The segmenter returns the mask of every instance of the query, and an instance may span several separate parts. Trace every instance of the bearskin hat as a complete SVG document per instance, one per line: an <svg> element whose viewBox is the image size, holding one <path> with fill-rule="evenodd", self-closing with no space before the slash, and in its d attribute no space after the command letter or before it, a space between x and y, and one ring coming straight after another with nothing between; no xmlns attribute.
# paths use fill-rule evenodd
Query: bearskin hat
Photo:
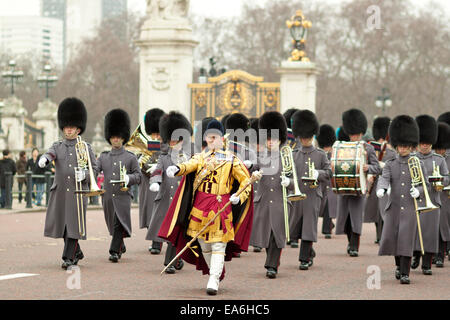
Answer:
<svg viewBox="0 0 450 320"><path fill-rule="evenodd" d="M270 138L271 133L271 129L279 129L279 139L282 145L286 142L287 138L287 126L286 121L283 115L277 111L266 111L259 119L258 126L259 124L259 129L267 129L267 137Z"/></svg>
<svg viewBox="0 0 450 320"><path fill-rule="evenodd" d="M215 119L214 119L210 121L207 126L205 132L209 130L214 130L215 132L219 132L223 135L225 134L225 130L222 124L222 123Z"/></svg>
<svg viewBox="0 0 450 320"><path fill-rule="evenodd" d="M228 129L233 130L242 129L244 132L249 128L250 124L249 120L244 114L240 113L233 113L226 119L225 128L227 131Z"/></svg>
<svg viewBox="0 0 450 320"><path fill-rule="evenodd" d="M110 138L114 136L121 136L124 140L124 144L129 140L130 136L130 129L131 125L129 116L127 112L123 110L118 108L119 109L114 109L110 111L105 115L104 122L104 133L106 141L111 144Z"/></svg>
<svg viewBox="0 0 450 320"><path fill-rule="evenodd" d="M337 130L337 140L340 141L350 141L350 137L346 134L342 126L340 126Z"/></svg>
<svg viewBox="0 0 450 320"><path fill-rule="evenodd" d="M360 133L365 134L367 130L368 123L365 114L361 110L357 109L349 109L343 113L342 117L343 129L347 135L362 134Z"/></svg>
<svg viewBox="0 0 450 320"><path fill-rule="evenodd" d="M221 122L221 123L224 129L226 126L227 119L231 116L231 114L227 114L223 116L220 122Z"/></svg>
<svg viewBox="0 0 450 320"><path fill-rule="evenodd" d="M58 125L61 130L67 126L74 126L81 129L80 135L85 131L87 120L87 111L85 107L83 102L77 98L73 97L64 99L59 105L57 113Z"/></svg>
<svg viewBox="0 0 450 320"><path fill-rule="evenodd" d="M433 149L450 149L450 125L444 122L438 122L438 135L436 143L433 145Z"/></svg>
<svg viewBox="0 0 450 320"><path fill-rule="evenodd" d="M292 130L295 137L306 138L310 138L317 134L319 129L319 124L316 115L312 111L308 110L297 110L291 117Z"/></svg>
<svg viewBox="0 0 450 320"><path fill-rule="evenodd" d="M419 128L416 121L411 117L407 115L401 115L394 118L391 123L388 131L390 139L390 144L395 148L398 146L407 146L416 147L419 142Z"/></svg>
<svg viewBox="0 0 450 320"><path fill-rule="evenodd" d="M166 114L161 117L159 123L159 130L161 137L163 143L169 143L172 137L173 132L178 129L184 129L188 131L191 136L193 131L191 125L188 119L184 115L176 111L172 111L168 114Z"/></svg>
<svg viewBox="0 0 450 320"><path fill-rule="evenodd" d="M206 145L206 143L204 139L204 135L208 124L211 120L216 119L213 117L206 117L202 119L202 121L197 123L194 129L194 132L196 141L199 141L196 139L200 139L202 142L202 146L205 147Z"/></svg>
<svg viewBox="0 0 450 320"><path fill-rule="evenodd" d="M387 139L389 126L390 124L391 119L388 117L378 117L374 120L372 128L372 133L374 140L378 141L380 139Z"/></svg>
<svg viewBox="0 0 450 320"><path fill-rule="evenodd" d="M334 128L330 125L328 124L324 124L319 127L319 131L317 137L317 141L320 148L329 147L333 145L336 140L336 136Z"/></svg>
<svg viewBox="0 0 450 320"><path fill-rule="evenodd" d="M145 130L148 135L150 135L153 133L159 133L159 123L160 119L165 113L162 109L156 108L152 108L145 113L144 120Z"/></svg>
<svg viewBox="0 0 450 320"><path fill-rule="evenodd" d="M425 143L432 144L436 143L438 133L438 129L437 122L434 117L427 115L421 115L416 117L416 121L419 128L419 143Z"/></svg>
<svg viewBox="0 0 450 320"><path fill-rule="evenodd" d="M287 128L292 128L292 125L291 118L294 113L300 109L295 108L291 108L287 110L283 113L283 115L285 118L287 126Z"/></svg>
<svg viewBox="0 0 450 320"><path fill-rule="evenodd" d="M450 124L450 112L446 112L442 114L438 117L437 121L444 122L448 124L449 126Z"/></svg>

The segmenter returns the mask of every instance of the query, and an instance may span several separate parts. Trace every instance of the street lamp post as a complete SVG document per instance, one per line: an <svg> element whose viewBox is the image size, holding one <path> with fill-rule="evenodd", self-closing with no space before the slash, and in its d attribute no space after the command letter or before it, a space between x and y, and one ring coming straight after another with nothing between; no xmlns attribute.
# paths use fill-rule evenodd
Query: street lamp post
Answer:
<svg viewBox="0 0 450 320"><path fill-rule="evenodd" d="M286 21L286 26L289 28L292 39L293 47L289 61L301 61L308 62L309 58L306 57L305 48L306 39L308 30L312 25L311 21L306 20L301 10L297 10L295 15L291 17L291 19Z"/></svg>
<svg viewBox="0 0 450 320"><path fill-rule="evenodd" d="M382 88L382 95L377 97L375 103L376 107L378 108L382 108L383 114L385 113L385 110L387 106L388 108L392 106L392 102L389 90L386 88Z"/></svg>
<svg viewBox="0 0 450 320"><path fill-rule="evenodd" d="M23 78L23 72L15 69L16 65L16 64L15 60L10 60L9 63L9 70L5 71L2 72L2 77L4 80L4 82L11 85L11 95L14 96L14 88L16 83L20 83Z"/></svg>
<svg viewBox="0 0 450 320"><path fill-rule="evenodd" d="M0 101L0 134L3 134L3 128L2 130L1 120L3 111L4 103L3 101Z"/></svg>
<svg viewBox="0 0 450 320"><path fill-rule="evenodd" d="M40 87L46 89L46 99L49 99L49 88L55 86L57 81L58 81L58 77L56 75L52 75L51 72L52 68L49 64L45 64L43 74L40 75L37 80Z"/></svg>

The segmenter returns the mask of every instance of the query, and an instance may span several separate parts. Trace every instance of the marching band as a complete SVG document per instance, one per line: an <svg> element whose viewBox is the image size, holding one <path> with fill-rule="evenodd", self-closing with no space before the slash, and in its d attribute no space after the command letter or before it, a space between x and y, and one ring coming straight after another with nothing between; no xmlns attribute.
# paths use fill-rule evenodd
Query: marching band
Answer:
<svg viewBox="0 0 450 320"><path fill-rule="evenodd" d="M225 262L248 250L250 244L257 253L264 247L266 254L265 267L267 279L275 279L279 271L282 249L288 244L295 247L300 239L299 270L309 270L317 253L312 246L318 239L319 217L322 217L322 235L330 240L334 226L336 235L345 234L348 240L347 255L358 257L363 223L375 223L379 255L395 256L395 277L402 284L410 284L410 270L421 266L424 275L432 275L432 264L442 268L450 245L450 192L449 188L450 142L450 111L436 119L430 115L386 117L375 118L371 131L373 140L363 141L369 124L365 115L360 109L349 109L342 114L342 123L337 130L327 124L320 124L315 114L308 110L289 109L285 114L275 111L266 111L261 117L248 119L243 113L227 114L219 118L207 117L193 128L186 116L174 111L166 112L157 108L148 110L143 121L130 136L130 118L123 109L113 109L104 116L104 135L111 148L96 159L90 145L80 138L86 128L87 112L83 102L76 98L66 98L58 107L58 124L64 138L56 143L39 159L39 166L43 167L53 160L55 164L55 179L51 188L45 223L44 236L64 239L62 269L77 265L84 256L78 241L87 239L86 220L87 196L101 194L106 225L112 238L109 253L111 262L117 263L126 250L124 239L131 236L131 185L139 185L139 228L148 228L146 240L152 241L149 251L153 254L160 254L163 242L167 243L163 272L174 275L187 262L210 277L205 290L210 295L216 295L225 276ZM98 186L95 177L102 172L105 178L103 186Z"/></svg>

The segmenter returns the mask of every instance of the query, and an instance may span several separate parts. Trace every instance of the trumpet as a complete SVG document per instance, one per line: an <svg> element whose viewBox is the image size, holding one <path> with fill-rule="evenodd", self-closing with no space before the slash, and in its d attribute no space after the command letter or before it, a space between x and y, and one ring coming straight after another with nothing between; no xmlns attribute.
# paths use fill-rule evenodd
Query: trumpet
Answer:
<svg viewBox="0 0 450 320"><path fill-rule="evenodd" d="M127 173L126 167L121 165L121 161L119 161L119 166L120 170L119 175L119 180L110 180L110 183L114 184L115 183L121 183L122 185L123 186L119 189L122 191L128 191L129 189L125 184L125 176Z"/></svg>
<svg viewBox="0 0 450 320"><path fill-rule="evenodd" d="M419 157L413 156L408 159L408 165L410 172L411 179L411 183L412 187L415 187L421 185L424 191L425 200L426 202L424 207L419 207L415 198L414 197L414 202L416 214L418 229L419 238L422 254L423 256L424 254L423 241L420 222L419 214L427 212L438 208L432 203L429 197L428 193L427 188L421 167Z"/></svg>
<svg viewBox="0 0 450 320"><path fill-rule="evenodd" d="M435 191L440 192L444 189L443 181L444 177L440 174L440 168L435 163L435 161L433 161L433 171L431 176L429 176L429 181L435 190Z"/></svg>
<svg viewBox="0 0 450 320"><path fill-rule="evenodd" d="M314 176L315 166L314 162L309 158L308 159L308 176L300 178L303 180L307 182L308 182L310 188L313 189L317 188L318 186L317 181L318 180L313 177Z"/></svg>
<svg viewBox="0 0 450 320"><path fill-rule="evenodd" d="M91 190L83 190L82 186L82 182L75 179L76 186L75 193L76 198L77 202L77 208L78 222L79 232L80 236L85 236L86 232L86 226L84 216L84 207L83 196L93 196L103 194L106 190L101 190L98 186L95 180L93 172L90 158L86 142L82 141L81 137L77 136L77 142L75 148L77 160L77 167L74 168L75 172L75 176L87 169L88 169L89 173Z"/></svg>

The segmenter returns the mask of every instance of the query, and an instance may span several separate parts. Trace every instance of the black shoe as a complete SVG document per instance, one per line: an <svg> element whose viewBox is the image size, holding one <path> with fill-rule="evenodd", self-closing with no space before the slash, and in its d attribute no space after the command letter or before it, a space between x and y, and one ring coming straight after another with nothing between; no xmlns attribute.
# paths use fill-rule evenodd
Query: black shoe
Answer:
<svg viewBox="0 0 450 320"><path fill-rule="evenodd" d="M410 284L410 280L408 275L402 275L400 279L400 283L403 284Z"/></svg>
<svg viewBox="0 0 450 320"><path fill-rule="evenodd" d="M350 250L349 253L350 257L358 257L358 251L354 250Z"/></svg>
<svg viewBox="0 0 450 320"><path fill-rule="evenodd" d="M233 257L236 258L240 258L241 256L241 254L239 253L233 253Z"/></svg>
<svg viewBox="0 0 450 320"><path fill-rule="evenodd" d="M117 253L112 253L109 258L110 261L114 263L117 263L119 259L119 257Z"/></svg>
<svg viewBox="0 0 450 320"><path fill-rule="evenodd" d="M299 269L302 270L308 270L309 268L309 262L304 262L303 260L300 264Z"/></svg>
<svg viewBox="0 0 450 320"><path fill-rule="evenodd" d="M174 267L177 270L181 270L183 268L184 264L183 260L180 258L179 258L176 263Z"/></svg>
<svg viewBox="0 0 450 320"><path fill-rule="evenodd" d="M69 259L65 259L61 266L61 268L62 268L66 270L71 266L73 265L73 261Z"/></svg>
<svg viewBox="0 0 450 320"><path fill-rule="evenodd" d="M310 258L309 262L308 260L308 265L310 268L313 264L313 258Z"/></svg>
<svg viewBox="0 0 450 320"><path fill-rule="evenodd" d="M122 254L126 253L126 248L124 245L123 247L120 251L118 255L119 259L121 259Z"/></svg>
<svg viewBox="0 0 450 320"><path fill-rule="evenodd" d="M422 273L425 275L432 275L432 270L427 268L426 269L422 269Z"/></svg>
<svg viewBox="0 0 450 320"><path fill-rule="evenodd" d="M262 250L262 248L258 247L254 247L253 252L261 252Z"/></svg>
<svg viewBox="0 0 450 320"><path fill-rule="evenodd" d="M399 280L401 279L401 275L399 267L397 267L395 271L395 277L398 281Z"/></svg>
<svg viewBox="0 0 450 320"><path fill-rule="evenodd" d="M273 279L276 278L277 271L273 268L268 268L267 272L266 273L266 277Z"/></svg>
<svg viewBox="0 0 450 320"><path fill-rule="evenodd" d="M419 266L420 262L420 257L414 256L412 258L411 269L415 269Z"/></svg>
<svg viewBox="0 0 450 320"><path fill-rule="evenodd" d="M444 261L441 259L437 259L435 265L436 263L436 267L439 268L443 268L444 266Z"/></svg>
<svg viewBox="0 0 450 320"><path fill-rule="evenodd" d="M207 288L207 289L206 291L208 295L217 295L217 290L211 288Z"/></svg>
<svg viewBox="0 0 450 320"><path fill-rule="evenodd" d="M375 244L379 244L380 242L380 240L378 239L374 241Z"/></svg>
<svg viewBox="0 0 450 320"><path fill-rule="evenodd" d="M174 266L172 265L170 265L170 266L166 268L165 273L170 274L174 274L176 271Z"/></svg>
<svg viewBox="0 0 450 320"><path fill-rule="evenodd" d="M299 246L298 242L291 242L290 244L291 248L298 248Z"/></svg>
<svg viewBox="0 0 450 320"><path fill-rule="evenodd" d="M150 250L151 254L156 254L154 255L159 254L160 254L161 250L156 248L153 248Z"/></svg>
<svg viewBox="0 0 450 320"><path fill-rule="evenodd" d="M83 259L84 257L84 255L82 251L81 250L79 251L75 254L75 258L73 262L74 265L77 265L78 261Z"/></svg>
<svg viewBox="0 0 450 320"><path fill-rule="evenodd" d="M325 239L331 239L332 238L331 234L325 234Z"/></svg>
<svg viewBox="0 0 450 320"><path fill-rule="evenodd" d="M347 254L350 254L350 245L348 245L347 248Z"/></svg>

